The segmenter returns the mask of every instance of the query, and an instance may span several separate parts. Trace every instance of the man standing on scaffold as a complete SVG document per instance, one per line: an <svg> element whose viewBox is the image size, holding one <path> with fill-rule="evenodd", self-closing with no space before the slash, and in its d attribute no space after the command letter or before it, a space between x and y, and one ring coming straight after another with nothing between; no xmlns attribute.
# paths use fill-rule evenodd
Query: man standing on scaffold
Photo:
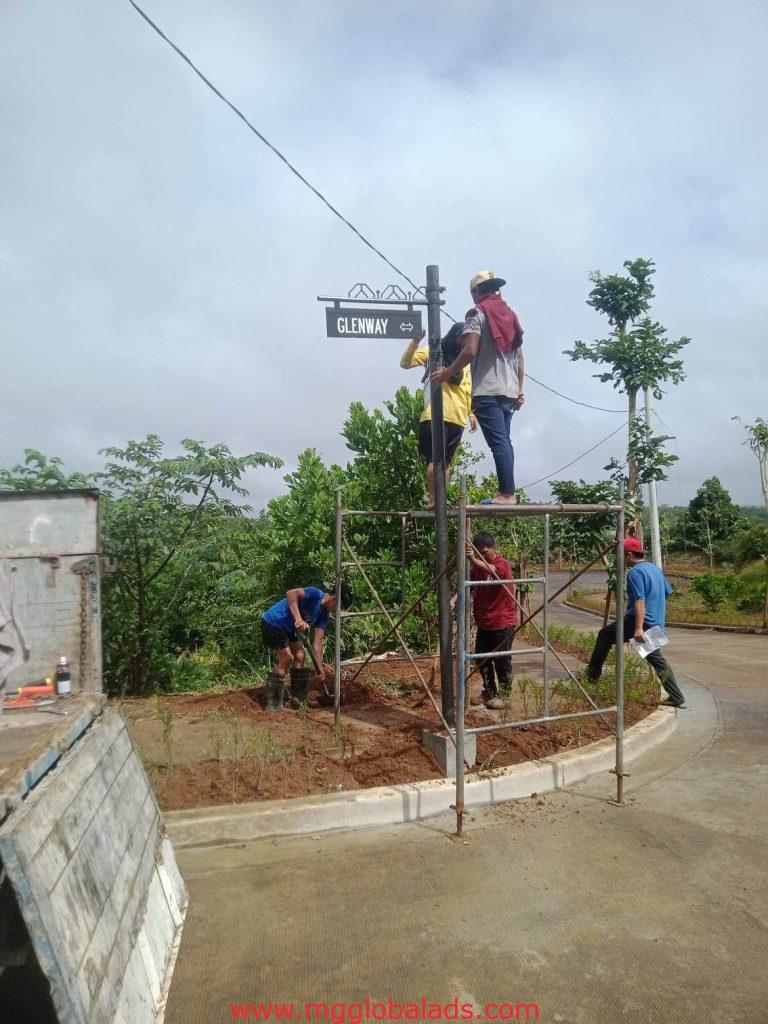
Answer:
<svg viewBox="0 0 768 1024"><path fill-rule="evenodd" d="M441 368L430 376L433 382L442 384L471 363L472 387L472 409L493 456L498 480L498 493L492 498L486 499L483 504L515 504L514 455L510 434L512 416L525 402L523 387L524 378L523 331L516 314L501 297L499 289L507 283L488 270L480 271L471 279L470 290L475 306L468 312L460 339L461 351L451 366Z"/></svg>

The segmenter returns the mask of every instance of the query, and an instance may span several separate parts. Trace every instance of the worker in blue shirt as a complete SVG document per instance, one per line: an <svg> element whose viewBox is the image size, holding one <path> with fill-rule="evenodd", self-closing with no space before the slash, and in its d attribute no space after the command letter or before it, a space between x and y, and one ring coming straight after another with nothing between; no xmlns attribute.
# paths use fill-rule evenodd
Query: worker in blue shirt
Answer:
<svg viewBox="0 0 768 1024"><path fill-rule="evenodd" d="M665 628L666 597L673 593L661 570L655 564L646 562L642 544L637 538L629 537L624 540L625 559L630 568L627 577L627 610L624 622L624 636L642 642L644 631L654 626ZM666 706L684 707L684 697L677 683L673 671L658 648L645 658L653 667L669 697L660 703ZM592 681L598 680L611 647L616 643L616 622L614 621L599 631L587 671L588 678Z"/></svg>
<svg viewBox="0 0 768 1024"><path fill-rule="evenodd" d="M312 633L312 648L316 665L323 666L323 641L328 626L329 614L337 614L335 594L313 586L302 588L293 588L287 591L285 597L265 611L261 620L262 639L266 647L276 652L277 664L267 680L267 706L274 710L282 707L285 677L289 667L291 670L292 692L298 681L296 670L304 668L305 650L298 633ZM351 605L351 594L346 584L341 583L341 604L343 610ZM312 706L316 706L313 702L307 701Z"/></svg>

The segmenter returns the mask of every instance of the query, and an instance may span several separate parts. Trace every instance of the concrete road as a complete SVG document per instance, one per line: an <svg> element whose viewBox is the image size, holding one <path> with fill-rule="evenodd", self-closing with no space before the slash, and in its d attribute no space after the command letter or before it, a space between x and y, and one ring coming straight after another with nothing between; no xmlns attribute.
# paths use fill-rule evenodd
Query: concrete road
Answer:
<svg viewBox="0 0 768 1024"><path fill-rule="evenodd" d="M434 819L418 825L182 852L179 860L190 890L191 904L169 1000L167 1024L231 1021L229 1001L296 1001L295 1020L306 1002L324 1000L329 1004L374 999L472 1003L474 1019L482 1019L485 1004L538 1004L538 1020L576 1024L601 1022L742 1022L768 1022L768 637L674 631L668 652L690 705L672 739L634 763L627 784L629 806L611 807L614 777L608 774L559 794L487 809L470 822L466 844L451 840L452 819ZM556 616L593 630L596 619L560 608ZM524 1020L525 1009L503 1011Z"/></svg>

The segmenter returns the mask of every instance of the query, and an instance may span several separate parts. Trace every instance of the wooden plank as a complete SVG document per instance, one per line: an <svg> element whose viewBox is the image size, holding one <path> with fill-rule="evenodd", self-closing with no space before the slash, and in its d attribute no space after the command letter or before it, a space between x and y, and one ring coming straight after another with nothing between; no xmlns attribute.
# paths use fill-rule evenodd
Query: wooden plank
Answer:
<svg viewBox="0 0 768 1024"><path fill-rule="evenodd" d="M155 1003L159 1001L176 927L161 884L156 866L150 882L145 917L141 932L142 950L146 974L152 988Z"/></svg>
<svg viewBox="0 0 768 1024"><path fill-rule="evenodd" d="M114 1024L155 1024L156 1016L156 1006L149 993L149 988L146 982L141 954L137 946L131 953L114 1020Z"/></svg>
<svg viewBox="0 0 768 1024"><path fill-rule="evenodd" d="M149 941L147 927L142 927L137 940L136 947L140 953L146 984L150 992L153 1005L158 1005L162 989L162 977L158 973L152 948ZM148 907L152 899L148 900Z"/></svg>
<svg viewBox="0 0 768 1024"><path fill-rule="evenodd" d="M182 926L187 907L187 895L186 888L178 867L170 839L165 835L162 842L160 856L157 869L158 875L164 890L167 902L177 929Z"/></svg>
<svg viewBox="0 0 768 1024"><path fill-rule="evenodd" d="M130 737L127 730L123 730L106 752L77 795L54 825L46 838L34 855L33 860L42 857L45 861L45 877L51 880L49 890L59 878L77 849L85 834L96 818L105 799L133 751ZM30 838L22 833L19 841L25 843Z"/></svg>
<svg viewBox="0 0 768 1024"><path fill-rule="evenodd" d="M106 707L106 697L99 695L73 696L67 703L67 709L72 717L66 720L57 716L40 714L33 711L4 712L0 719L0 821L6 813L19 808L22 800L50 769L81 737ZM26 720L19 726L19 716Z"/></svg>
<svg viewBox="0 0 768 1024"><path fill-rule="evenodd" d="M107 727L93 728L0 830L0 856L14 866L12 882L26 893L20 901L40 964L50 979L57 1011L65 1024L129 1024L152 1024L164 1005L186 906L186 891L148 779L118 714L106 713ZM55 808L59 820L52 819L50 808Z"/></svg>
<svg viewBox="0 0 768 1024"><path fill-rule="evenodd" d="M129 899L125 906L114 944L110 952L107 967L100 990L91 1006L89 1019L95 1021L110 1021L115 1012L122 982L129 958L142 924L150 878L155 866L158 848L162 834L162 823L152 810L153 825L142 850L135 835L132 839L130 860L139 863L138 871L134 874L129 894ZM149 799L146 805L147 809L153 807Z"/></svg>
<svg viewBox="0 0 768 1024"><path fill-rule="evenodd" d="M145 838L150 824L141 817L143 805L149 799L143 774L139 769L137 759L134 755L126 761L124 769L109 792L96 819L83 838L67 868L49 894L52 910L66 922L65 927L71 936L69 945L74 968L78 968L115 883L115 879L132 837L142 843ZM45 862L40 860L38 870L44 878Z"/></svg>
<svg viewBox="0 0 768 1024"><path fill-rule="evenodd" d="M144 854L144 844L151 838L156 822L150 803L146 798L141 810L141 818L125 850L113 888L92 934L81 961L75 968L78 972L78 981L84 1005L91 1006L99 997L121 929L135 927L131 918L126 922L126 911L130 912L131 902L138 897L145 899L147 894L137 890L137 877L141 868L141 859Z"/></svg>
<svg viewBox="0 0 768 1024"><path fill-rule="evenodd" d="M79 1000L77 988L73 974L62 962L60 952L64 945L64 939L57 921L49 914L47 900L41 898L41 890L34 872L30 870L16 849L11 834L0 838L0 858L10 880L32 942L39 965L50 983L52 997L60 1024L87 1024L82 1004Z"/></svg>
<svg viewBox="0 0 768 1024"><path fill-rule="evenodd" d="M55 822L75 798L89 776L119 733L126 728L119 714L108 712L93 724L89 733L87 746L78 745L69 750L56 766L42 781L13 816L13 822L4 825L0 832L12 827L20 832L23 825L25 834L25 848L31 855L45 841ZM45 812L39 815L34 812L45 800Z"/></svg>

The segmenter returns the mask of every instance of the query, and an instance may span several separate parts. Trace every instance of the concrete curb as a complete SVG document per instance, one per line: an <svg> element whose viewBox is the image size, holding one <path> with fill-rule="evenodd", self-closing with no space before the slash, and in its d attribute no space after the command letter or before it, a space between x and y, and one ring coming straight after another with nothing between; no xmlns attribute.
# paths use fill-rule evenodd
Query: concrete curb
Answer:
<svg viewBox="0 0 768 1024"><path fill-rule="evenodd" d="M746 627L697 623L683 623L668 621L666 627L692 630L722 632L749 635L768 635L768 630L758 627ZM602 620L603 614L582 606L572 601L562 601L564 606L577 610Z"/></svg>
<svg viewBox="0 0 768 1024"><path fill-rule="evenodd" d="M455 799L454 782L448 778L421 782L277 801L267 801L167 812L164 819L175 848L218 845L276 836L295 835L379 825L391 825L420 819L446 812ZM465 788L466 808L471 809L563 788L614 766L615 741L610 737L584 747L548 758L502 768L467 780ZM655 712L625 731L625 760L631 760L667 738L676 728L676 711L664 709Z"/></svg>

